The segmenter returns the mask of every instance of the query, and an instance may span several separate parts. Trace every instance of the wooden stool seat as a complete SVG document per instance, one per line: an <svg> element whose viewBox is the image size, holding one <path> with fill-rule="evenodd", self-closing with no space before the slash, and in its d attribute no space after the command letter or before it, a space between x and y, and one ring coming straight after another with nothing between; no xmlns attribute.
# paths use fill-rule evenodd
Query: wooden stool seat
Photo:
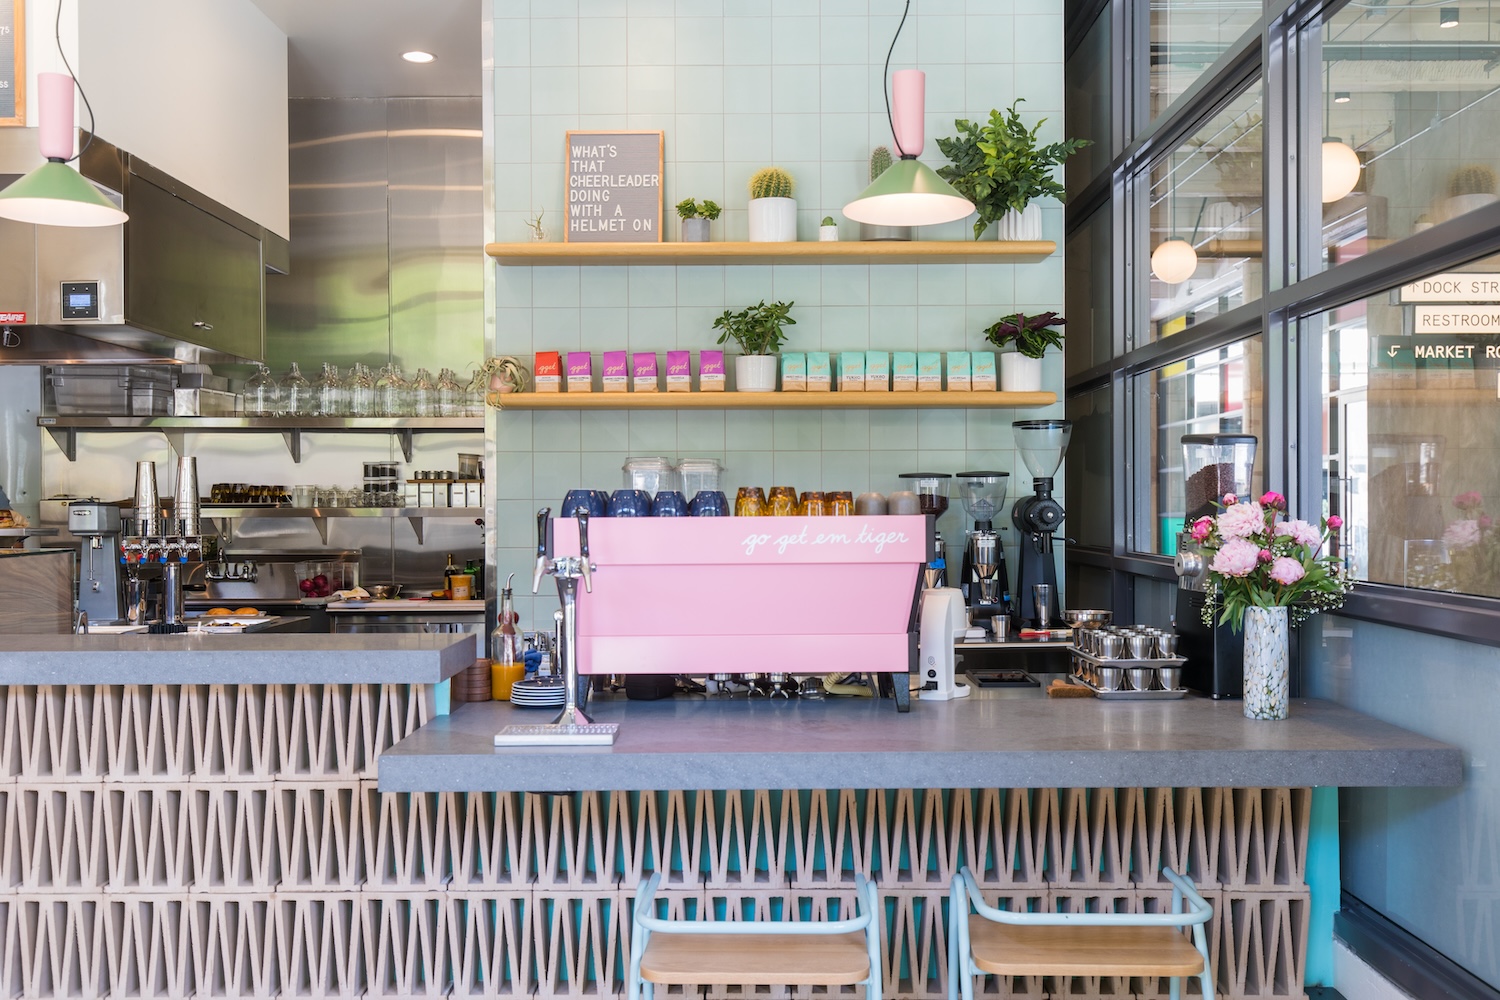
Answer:
<svg viewBox="0 0 1500 1000"><path fill-rule="evenodd" d="M1140 926L1033 926L996 923L976 914L969 915L970 948L974 965L985 973L1016 976L1050 975L1069 976L1196 976L1204 970L1204 958L1179 928Z"/></svg>
<svg viewBox="0 0 1500 1000"><path fill-rule="evenodd" d="M871 975L866 936L856 931L841 934L814 936L794 934L655 934L650 940L639 964L642 978L653 983L675 985L729 984L815 986L851 985L863 982Z"/></svg>

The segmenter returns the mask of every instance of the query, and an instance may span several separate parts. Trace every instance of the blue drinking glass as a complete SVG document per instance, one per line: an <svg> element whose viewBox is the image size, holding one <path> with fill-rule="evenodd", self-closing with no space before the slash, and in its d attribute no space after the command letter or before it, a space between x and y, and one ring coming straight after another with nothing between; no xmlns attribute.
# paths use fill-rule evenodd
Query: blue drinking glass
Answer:
<svg viewBox="0 0 1500 1000"><path fill-rule="evenodd" d="M652 509L652 501L649 493L645 490L621 489L615 491L610 497L608 509L608 517L643 517L650 516Z"/></svg>
<svg viewBox="0 0 1500 1000"><path fill-rule="evenodd" d="M557 516L568 517L576 516L580 512L586 512L591 516L599 516L600 512L596 513L595 508L594 491L582 489L568 490Z"/></svg>
<svg viewBox="0 0 1500 1000"><path fill-rule="evenodd" d="M699 490L693 497L688 506L688 516L729 516L729 505L724 492L717 490Z"/></svg>
<svg viewBox="0 0 1500 1000"><path fill-rule="evenodd" d="M608 516L608 507L610 499L610 495L608 491L600 490L591 491L594 502L591 508L591 516L596 516L601 517Z"/></svg>
<svg viewBox="0 0 1500 1000"><path fill-rule="evenodd" d="M657 493L652 506L652 515L658 517L679 517L686 516L688 512L687 502L682 493L676 490L664 490Z"/></svg>

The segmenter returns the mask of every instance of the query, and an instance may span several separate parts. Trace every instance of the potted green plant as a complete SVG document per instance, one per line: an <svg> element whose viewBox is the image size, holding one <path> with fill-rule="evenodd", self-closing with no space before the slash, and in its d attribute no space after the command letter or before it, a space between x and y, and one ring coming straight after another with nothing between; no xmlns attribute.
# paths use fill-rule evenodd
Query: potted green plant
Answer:
<svg viewBox="0 0 1500 1000"><path fill-rule="evenodd" d="M796 203L793 197L795 186L794 178L785 170L774 166L761 169L752 176L749 183L749 241L754 242L791 242L796 240Z"/></svg>
<svg viewBox="0 0 1500 1000"><path fill-rule="evenodd" d="M714 328L721 331L716 343L722 345L732 340L742 352L735 360L736 387L738 391L755 392L770 392L776 389L777 353L787 338L781 328L797 323L789 314L794 302L776 302L768 304L763 300L756 305L734 312L727 310L713 322Z"/></svg>
<svg viewBox="0 0 1500 1000"><path fill-rule="evenodd" d="M819 236L819 241L838 241L839 237L839 233L837 224L832 216L825 216L820 223Z"/></svg>
<svg viewBox="0 0 1500 1000"><path fill-rule="evenodd" d="M1054 169L1080 149L1090 144L1090 140L1072 139L1045 145L1038 144L1038 133L1046 118L1028 130L1017 112L1020 97L1006 111L992 110L987 123L956 119L957 137L937 139L938 147L953 163L936 171L975 204L978 216L973 229L977 240L991 224L997 224L997 238L1004 240L1036 240L1041 238L1040 211L1032 202L1041 197L1066 198L1064 189L1054 176Z"/></svg>
<svg viewBox="0 0 1500 1000"><path fill-rule="evenodd" d="M908 241L912 239L912 226L886 226L860 223L860 240L865 241ZM893 163L892 154L887 146L879 145L872 150L869 160L869 182L874 183Z"/></svg>
<svg viewBox="0 0 1500 1000"><path fill-rule="evenodd" d="M700 202L688 197L676 204L675 209L681 221L681 242L707 242L709 238L709 222L719 219L722 209L716 202L706 199Z"/></svg>
<svg viewBox="0 0 1500 1000"><path fill-rule="evenodd" d="M1063 334L1055 328L1065 325L1066 321L1059 313L1049 312L1032 315L1017 312L1003 317L984 331L987 340L1002 351L999 358L1001 390L1009 392L1032 392L1041 390L1042 358L1049 347L1062 347Z"/></svg>

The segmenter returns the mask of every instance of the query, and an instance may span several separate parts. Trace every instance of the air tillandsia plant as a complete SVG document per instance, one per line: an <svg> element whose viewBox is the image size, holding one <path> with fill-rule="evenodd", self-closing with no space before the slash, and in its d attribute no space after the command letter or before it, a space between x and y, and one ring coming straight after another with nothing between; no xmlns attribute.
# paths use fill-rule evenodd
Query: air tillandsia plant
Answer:
<svg viewBox="0 0 1500 1000"><path fill-rule="evenodd" d="M1225 508L1219 515L1201 517L1190 526L1191 538L1204 546L1208 565L1208 593L1202 614L1205 625L1228 624L1238 632L1248 608L1288 607L1288 623L1295 627L1320 611L1338 609L1355 583L1339 557L1325 551L1328 542L1343 525L1337 514L1322 519L1321 526L1286 516L1286 497L1269 491L1255 501L1239 502L1233 494L1224 495Z"/></svg>
<svg viewBox="0 0 1500 1000"><path fill-rule="evenodd" d="M752 356L777 354L786 340L782 327L796 324L789 314L794 302L776 302L768 305L763 299L759 304L734 312L727 310L713 322L713 327L722 331L716 342L721 345L732 339L744 355Z"/></svg>
<svg viewBox="0 0 1500 1000"><path fill-rule="evenodd" d="M792 198L796 184L790 173L780 167L765 167L756 172L749 181L749 191L752 199L769 198Z"/></svg>
<svg viewBox="0 0 1500 1000"><path fill-rule="evenodd" d="M1058 312L1049 312L1032 315L1016 313L1003 317L984 331L986 339L998 348L1004 348L1013 344L1017 352L1027 357L1041 359L1049 347L1062 347L1063 334L1054 328L1065 325L1066 321Z"/></svg>
<svg viewBox="0 0 1500 1000"><path fill-rule="evenodd" d="M699 201L688 197L676 204L675 209L679 217L684 220L697 218L701 218L713 221L718 219L722 211L722 207L712 200L706 199Z"/></svg>

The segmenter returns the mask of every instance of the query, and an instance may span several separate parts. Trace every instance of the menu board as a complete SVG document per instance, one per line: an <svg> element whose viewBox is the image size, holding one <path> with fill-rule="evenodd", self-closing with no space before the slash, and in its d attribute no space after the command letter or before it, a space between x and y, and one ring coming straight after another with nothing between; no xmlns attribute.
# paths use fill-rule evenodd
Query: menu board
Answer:
<svg viewBox="0 0 1500 1000"><path fill-rule="evenodd" d="M20 126L25 124L25 84L24 0L0 0L0 126Z"/></svg>
<svg viewBox="0 0 1500 1000"><path fill-rule="evenodd" d="M660 131L568 131L566 137L567 175L567 206L564 242L660 242L662 238L663 191L662 180L664 133Z"/></svg>

